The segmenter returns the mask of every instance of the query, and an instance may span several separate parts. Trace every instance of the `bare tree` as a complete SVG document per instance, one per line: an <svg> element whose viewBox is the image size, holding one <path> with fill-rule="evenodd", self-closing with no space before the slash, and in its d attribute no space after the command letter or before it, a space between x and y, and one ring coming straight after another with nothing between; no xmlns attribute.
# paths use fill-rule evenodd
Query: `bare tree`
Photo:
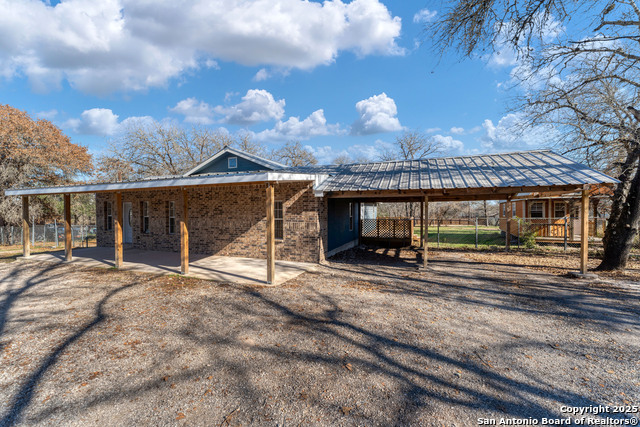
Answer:
<svg viewBox="0 0 640 427"><path fill-rule="evenodd" d="M314 165L318 163L314 154L300 143L300 141L291 141L286 143L283 147L273 152L273 158L289 166L305 166Z"/></svg>
<svg viewBox="0 0 640 427"><path fill-rule="evenodd" d="M640 224L640 121L635 109L640 103L640 9L634 0L613 0L601 2L542 0L478 0L466 1L458 0L443 14L443 18L430 28L437 40L436 47L442 51L453 47L468 56L484 48L514 49L520 61L517 72L513 73L522 92L512 107L526 115L528 126L547 125L556 129L560 148L572 155L617 176L621 183L615 190L609 224L604 237L604 257L599 269L621 269L625 267ZM569 20L573 16L586 17L587 28L572 24L572 34L549 29Z"/></svg>
<svg viewBox="0 0 640 427"><path fill-rule="evenodd" d="M226 146L236 146L240 149L253 154L262 155L266 152L263 146L251 140L248 134L239 135L236 139L226 132L219 130L214 130L204 127L194 127L187 129L175 125L156 122L139 122L131 123L120 137L111 142L108 152L97 159L97 166L99 177L106 180L129 179L135 179L152 176L173 175L179 175L199 164Z"/></svg>
<svg viewBox="0 0 640 427"><path fill-rule="evenodd" d="M353 163L353 161L351 157L347 154L341 154L333 159L332 164L339 165Z"/></svg>
<svg viewBox="0 0 640 427"><path fill-rule="evenodd" d="M439 144L431 137L417 130L405 131L396 137L394 146L383 151L380 156L380 160L385 161L419 159L429 157L444 152L443 147Z"/></svg>

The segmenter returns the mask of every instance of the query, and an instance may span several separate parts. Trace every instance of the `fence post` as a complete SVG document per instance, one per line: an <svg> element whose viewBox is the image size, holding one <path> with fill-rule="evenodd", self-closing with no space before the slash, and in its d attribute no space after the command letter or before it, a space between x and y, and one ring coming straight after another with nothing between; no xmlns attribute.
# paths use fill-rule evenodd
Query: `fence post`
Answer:
<svg viewBox="0 0 640 427"><path fill-rule="evenodd" d="M438 219L437 226L437 245L438 249L440 245L440 225L441 221L442 220Z"/></svg>
<svg viewBox="0 0 640 427"><path fill-rule="evenodd" d="M568 229L568 223L567 216L565 216L564 219L564 250L566 253L567 249Z"/></svg>
<svg viewBox="0 0 640 427"><path fill-rule="evenodd" d="M54 227L55 243L55 247L57 248L59 244L58 237L57 221L58 220L54 219Z"/></svg>
<svg viewBox="0 0 640 427"><path fill-rule="evenodd" d="M478 246L478 217L476 217L475 220L475 247L477 250Z"/></svg>
<svg viewBox="0 0 640 427"><path fill-rule="evenodd" d="M31 246L34 247L35 247L35 230L36 226L34 217L33 216L31 221L32 225L32 231Z"/></svg>
<svg viewBox="0 0 640 427"><path fill-rule="evenodd" d="M521 228L521 222L518 218L517 225L518 223L517 230L517 248L520 249Z"/></svg>
<svg viewBox="0 0 640 427"><path fill-rule="evenodd" d="M11 226L11 245L13 245L15 241L14 232L14 226ZM23 239L25 238L21 236L21 244L23 244ZM22 233L21 234L22 236Z"/></svg>

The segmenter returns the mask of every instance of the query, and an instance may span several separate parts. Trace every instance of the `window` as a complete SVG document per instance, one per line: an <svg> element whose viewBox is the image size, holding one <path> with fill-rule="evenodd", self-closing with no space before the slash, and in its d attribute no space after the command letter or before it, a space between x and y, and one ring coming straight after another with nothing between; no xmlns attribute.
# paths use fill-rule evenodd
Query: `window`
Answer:
<svg viewBox="0 0 640 427"><path fill-rule="evenodd" d="M283 227L284 209L282 201L274 201L274 209L275 231L275 238L282 240L284 233Z"/></svg>
<svg viewBox="0 0 640 427"><path fill-rule="evenodd" d="M104 229L107 230L112 230L113 228L112 204L112 202L106 201L105 201L104 204Z"/></svg>
<svg viewBox="0 0 640 427"><path fill-rule="evenodd" d="M503 203L501 204L502 208L502 216L505 217L506 217L506 203Z"/></svg>
<svg viewBox="0 0 640 427"><path fill-rule="evenodd" d="M228 160L228 167L229 169L233 169L237 168L237 157L229 157Z"/></svg>
<svg viewBox="0 0 640 427"><path fill-rule="evenodd" d="M149 222L148 203L147 201L143 201L141 202L140 203L140 210L141 214L140 215L141 233L145 234L149 233Z"/></svg>
<svg viewBox="0 0 640 427"><path fill-rule="evenodd" d="M511 210L512 208L511 214L512 212L512 218L514 218L518 215L516 215L516 210L517 204L516 202L512 202L512 206Z"/></svg>
<svg viewBox="0 0 640 427"><path fill-rule="evenodd" d="M555 218L561 218L565 216L566 214L566 206L565 202L555 202L554 205L554 214Z"/></svg>
<svg viewBox="0 0 640 427"><path fill-rule="evenodd" d="M353 203L349 203L349 231L353 231L354 225L354 216Z"/></svg>
<svg viewBox="0 0 640 427"><path fill-rule="evenodd" d="M530 217L533 218L544 218L544 203L542 202L532 202L530 206Z"/></svg>
<svg viewBox="0 0 640 427"><path fill-rule="evenodd" d="M173 201L168 201L166 210L167 212L167 224L166 228L168 234L174 234L176 231L176 227L175 206L175 202Z"/></svg>

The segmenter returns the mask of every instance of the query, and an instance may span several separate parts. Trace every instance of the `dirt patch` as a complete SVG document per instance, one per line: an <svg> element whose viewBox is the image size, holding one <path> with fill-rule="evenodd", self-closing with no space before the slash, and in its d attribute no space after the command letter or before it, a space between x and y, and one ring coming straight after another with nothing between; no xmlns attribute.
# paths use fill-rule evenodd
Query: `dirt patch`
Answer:
<svg viewBox="0 0 640 427"><path fill-rule="evenodd" d="M414 251L354 250L330 260L315 273L306 273L280 287L235 286L173 276L160 276L50 264L14 263L0 265L0 382L0 425L97 425L251 425L255 424L370 425L477 425L477 418L561 418L561 405L573 406L639 404L640 296L637 290L578 281L505 263L489 265L452 254L436 255L427 271L419 271Z"/></svg>
<svg viewBox="0 0 640 427"><path fill-rule="evenodd" d="M481 252L468 251L456 253L473 260L489 264L498 263L503 263L530 268L551 273L557 275L564 275L571 271L579 270L579 258L574 254L534 252L507 252L503 251L495 252ZM633 259L628 261L628 268L624 271L597 271L596 273L601 277L619 280L632 281L640 282L640 261ZM596 258L589 258L588 265L589 270L593 271L599 266L600 260Z"/></svg>

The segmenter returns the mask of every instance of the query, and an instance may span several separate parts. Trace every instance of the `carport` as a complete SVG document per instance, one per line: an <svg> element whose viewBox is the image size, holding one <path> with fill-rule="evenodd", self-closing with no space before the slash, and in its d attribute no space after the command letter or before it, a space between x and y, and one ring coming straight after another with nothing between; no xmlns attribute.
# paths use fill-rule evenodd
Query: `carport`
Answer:
<svg viewBox="0 0 640 427"><path fill-rule="evenodd" d="M617 180L591 168L548 150L541 150L488 155L465 156L346 165L319 185L317 192L330 199L347 199L355 203L400 202L420 203L421 224L429 224L429 202L454 202L496 200L505 200L509 202L520 194L534 192L553 192L558 194L581 192L581 225L586 229L588 221L589 189L591 185L614 185ZM580 274L587 274L588 246L588 234L583 232L580 242ZM420 245L423 250L423 269L428 266L428 234L422 232ZM508 220L505 238L505 250L510 251L512 229ZM511 217L511 203L507 203L507 217Z"/></svg>

